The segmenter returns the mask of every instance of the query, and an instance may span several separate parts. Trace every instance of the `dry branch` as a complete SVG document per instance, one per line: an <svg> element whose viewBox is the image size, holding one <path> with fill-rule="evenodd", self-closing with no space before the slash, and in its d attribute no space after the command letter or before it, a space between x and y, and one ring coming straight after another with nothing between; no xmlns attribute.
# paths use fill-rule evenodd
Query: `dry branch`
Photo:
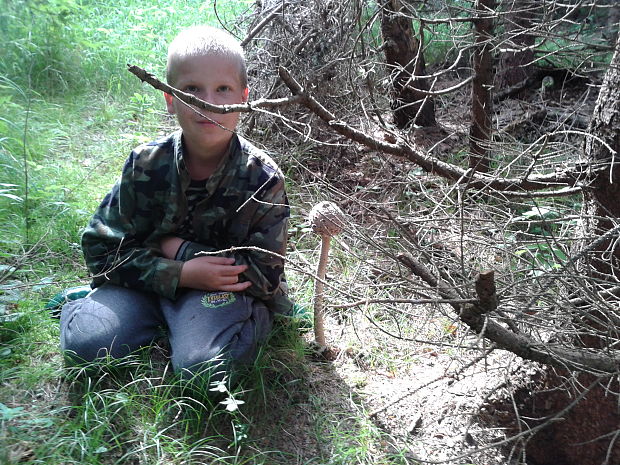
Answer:
<svg viewBox="0 0 620 465"><path fill-rule="evenodd" d="M445 304L459 304L472 303L476 302L476 299L404 299L391 298L387 299L366 299L348 303L338 304L332 304L327 306L328 308L339 309L345 309L355 307L364 306L372 304L406 304L410 305Z"/></svg>
<svg viewBox="0 0 620 465"><path fill-rule="evenodd" d="M300 98L297 102L303 105L322 120L333 130L344 137L378 151L404 157L418 165L426 171L456 182L467 185L472 188L484 189L489 188L501 191L537 191L556 188L573 187L586 181L586 177L580 167L570 167L554 173L539 175L533 175L522 178L505 178L483 173L478 173L471 169L464 169L456 165L439 160L435 157L429 155L422 150L405 143L390 143L371 136L353 127L339 119L322 105L299 84L284 67L279 67L279 74L283 81L294 95Z"/></svg>
<svg viewBox="0 0 620 465"><path fill-rule="evenodd" d="M285 7L287 3L283 1L280 5L272 9L272 11L250 31L247 35L240 43L241 46L244 47L269 24L269 22L279 14L283 12Z"/></svg>
<svg viewBox="0 0 620 465"><path fill-rule="evenodd" d="M522 198L526 199L541 198L564 197L582 193L582 187L578 186L579 187L568 187L556 190L551 190L549 191L543 190L536 192L531 192L527 191L523 192L505 191L498 192L503 196L507 198Z"/></svg>
<svg viewBox="0 0 620 465"><path fill-rule="evenodd" d="M301 104L321 119L338 134L375 150L406 158L430 173L436 174L458 183L467 184L469 188L485 189L489 188L510 193L521 191L543 191L548 189L572 187L578 186L586 182L586 173L578 166L570 167L548 174L532 175L522 178L507 178L478 173L471 169L464 169L456 165L442 161L409 144L403 143L390 143L371 136L354 128L331 113L304 89L290 74L285 68L279 68L280 77L294 95L289 97L276 99L259 99L245 104L225 105L213 105L162 82L152 74L137 66L128 64L128 70L138 78L157 89L170 94L190 105L215 113L250 112L276 108L293 104ZM590 174L596 171L590 169Z"/></svg>
<svg viewBox="0 0 620 465"><path fill-rule="evenodd" d="M155 88L176 97L182 101L190 105L215 113L222 114L236 112L245 112L247 113L261 109L269 109L297 103L302 99L295 96L277 99L260 99L243 104L223 105L214 105L182 91L163 82L147 71L135 65L127 64L128 71L143 81Z"/></svg>
<svg viewBox="0 0 620 465"><path fill-rule="evenodd" d="M476 303L463 305L451 304L457 313L460 320L466 324L475 332L495 343L497 347L511 352L525 359L550 365L562 369L613 374L618 373L620 366L620 353L613 352L603 355L584 349L568 349L560 347L556 347L549 343L538 342L523 335L512 332L491 319L487 312L495 307L488 302L493 300L493 293L489 294L485 291L483 300ZM410 271L436 290L442 298L454 300L458 298L455 290L446 283L438 279L423 265L408 255L400 255L399 259ZM492 275L487 275L482 278L481 289L490 289L489 281Z"/></svg>

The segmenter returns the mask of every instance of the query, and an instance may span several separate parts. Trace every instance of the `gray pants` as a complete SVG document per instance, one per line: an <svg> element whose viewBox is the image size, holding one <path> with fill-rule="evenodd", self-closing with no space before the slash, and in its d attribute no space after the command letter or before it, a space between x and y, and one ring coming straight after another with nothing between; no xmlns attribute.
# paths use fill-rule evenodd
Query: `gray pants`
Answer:
<svg viewBox="0 0 620 465"><path fill-rule="evenodd" d="M61 347L69 356L69 361L89 362L106 355L119 358L151 343L161 332L161 328L167 329L171 350L171 359L174 370L188 376L206 368L218 358L228 364L236 362L251 363L256 356L259 343L265 340L272 327L272 315L263 303L243 294L224 292L208 292L193 290L182 291L178 299L174 301L152 294L106 284L95 290L85 298L67 303L61 311L60 331Z"/></svg>

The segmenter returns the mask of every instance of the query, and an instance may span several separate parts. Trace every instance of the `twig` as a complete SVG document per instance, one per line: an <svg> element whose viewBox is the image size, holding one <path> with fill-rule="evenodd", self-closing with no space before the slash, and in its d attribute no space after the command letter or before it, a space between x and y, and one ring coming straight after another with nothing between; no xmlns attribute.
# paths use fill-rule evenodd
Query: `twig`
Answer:
<svg viewBox="0 0 620 465"><path fill-rule="evenodd" d="M370 304L392 304L401 303L414 305L437 304L456 304L458 305L477 302L477 299L396 299L392 298L390 299L367 299L345 304L336 304L328 305L327 308L343 309Z"/></svg>
<svg viewBox="0 0 620 465"><path fill-rule="evenodd" d="M430 90L419 89L409 85L405 86L407 90L410 90L425 96L439 96L448 94L460 89L460 88L464 87L474 80L472 75L457 84L453 86L446 88L434 91ZM415 79L418 79L417 75Z"/></svg>
<svg viewBox="0 0 620 465"><path fill-rule="evenodd" d="M241 47L245 47L265 26L276 16L282 11L283 11L285 6L286 6L286 2L282 1L281 5L277 7L273 8L269 15L268 15L255 27L247 34L246 38L240 42Z"/></svg>
<svg viewBox="0 0 620 465"><path fill-rule="evenodd" d="M525 198L529 199L534 198L541 198L564 197L582 193L583 188L580 186L576 187L567 187L557 190L548 191L530 192L502 191L498 192L505 197L520 198Z"/></svg>
<svg viewBox="0 0 620 465"><path fill-rule="evenodd" d="M127 64L128 70L142 81L147 83L156 89L160 90L168 94L173 95L180 100L190 105L216 113L223 114L235 112L244 112L249 113L264 108L274 108L298 103L302 98L294 96L276 99L260 99L243 104L221 105L214 105L182 91L163 82L147 71L135 65Z"/></svg>
<svg viewBox="0 0 620 465"><path fill-rule="evenodd" d="M521 334L515 334L486 316L487 308L476 304L462 305L451 305L458 314L459 319L469 326L475 332L495 343L497 347L514 353L522 358L554 366L558 368L579 371L589 371L608 373L618 373L620 366L620 356L617 351L602 355L583 349L568 349L552 346L529 338ZM437 279L425 266L408 256L400 256L399 258L412 272L437 290L442 297L448 299L453 299L455 295L454 291L444 282Z"/></svg>

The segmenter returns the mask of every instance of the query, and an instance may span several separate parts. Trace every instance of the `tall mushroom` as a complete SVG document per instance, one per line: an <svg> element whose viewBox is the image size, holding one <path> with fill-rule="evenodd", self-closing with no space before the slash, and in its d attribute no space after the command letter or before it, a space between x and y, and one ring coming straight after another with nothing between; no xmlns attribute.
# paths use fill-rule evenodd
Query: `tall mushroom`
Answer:
<svg viewBox="0 0 620 465"><path fill-rule="evenodd" d="M326 349L326 344L323 319L323 295L325 277L331 238L341 232L344 228L345 216L341 209L334 202L324 201L315 205L310 212L309 217L310 224L314 233L320 235L321 241L320 257L317 272L317 279L315 280L314 299L313 305L314 309L314 326L315 340L321 349Z"/></svg>

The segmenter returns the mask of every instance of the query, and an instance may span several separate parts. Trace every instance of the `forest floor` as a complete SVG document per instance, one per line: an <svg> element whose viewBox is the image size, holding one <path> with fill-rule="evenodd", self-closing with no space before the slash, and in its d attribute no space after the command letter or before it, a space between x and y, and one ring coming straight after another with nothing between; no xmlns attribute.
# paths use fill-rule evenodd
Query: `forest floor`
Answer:
<svg viewBox="0 0 620 465"><path fill-rule="evenodd" d="M363 350L342 350L336 360L328 363L315 361L309 364L304 379L306 394L293 403L274 398L272 415L285 425L286 434L274 431L268 420L264 431L258 430L256 434L265 436L258 444L290 454L296 460L282 463L311 463L317 456L326 458L325 463L340 463L328 461L338 447L334 444L358 438L365 427L359 420L364 418L380 431L367 443L368 453L377 457L377 463L409 463L436 462L462 464L468 463L499 465L508 463L504 452L490 445L505 440L503 431L481 423L478 417L482 410L489 408L489 397L507 392L517 378L513 372L520 364L513 355L499 351L486 353L476 347L475 341L464 342L461 349L442 350L433 345L412 344L406 349L400 344L400 350L409 353L410 360L390 370L372 366L371 355ZM320 411L325 422L333 423L332 437L316 436L312 430L316 413L307 403L320 398ZM330 335L335 341L355 337L352 326L348 330L329 319ZM382 344L373 336L372 340L361 340L361 346L370 348L386 347L386 340ZM358 335L374 333L361 320L354 331ZM391 462L385 459L391 454L401 459Z"/></svg>
<svg viewBox="0 0 620 465"><path fill-rule="evenodd" d="M260 444L290 453L297 460L283 463L311 463L313 457L333 457L334 443L347 437L342 431L359 432L364 426L361 417L380 431L380 439L369 445L380 458L391 452L405 463L434 463L496 465L524 463L519 441L508 441L509 432L495 421L514 416L514 411L496 411L495 406L502 403L514 405L513 393L531 383L539 367L507 352L493 349L471 335L445 313L418 306L409 321L413 326L407 329L417 337L398 337L399 330L391 326L392 333L359 308L330 311L326 324L329 329L328 339L340 350L334 362L311 361L303 378L307 391L293 403L274 399L273 415L285 425L285 434L272 435L273 430L268 427L258 430ZM503 137L526 143L536 140L542 133L562 130L583 131L592 112L596 94L581 82L564 87L528 90L530 97L519 100L506 99L496 106L497 125L504 128ZM383 203L388 189L384 180L414 170L406 161L391 159L379 177L363 168L372 164L373 153L362 150L355 155L349 151L308 167L310 171L329 180L331 184L360 200L359 189L363 185L365 202ZM417 143L436 154L455 153L466 144L468 114L464 95L462 107L456 99L440 118L442 128L429 131L419 130L413 135ZM320 410L326 421L334 424L334 437L316 436L311 430L315 409L309 407L309 402L320 402ZM364 209L360 207L358 217L364 222ZM355 212L356 202L351 202L349 212Z"/></svg>

